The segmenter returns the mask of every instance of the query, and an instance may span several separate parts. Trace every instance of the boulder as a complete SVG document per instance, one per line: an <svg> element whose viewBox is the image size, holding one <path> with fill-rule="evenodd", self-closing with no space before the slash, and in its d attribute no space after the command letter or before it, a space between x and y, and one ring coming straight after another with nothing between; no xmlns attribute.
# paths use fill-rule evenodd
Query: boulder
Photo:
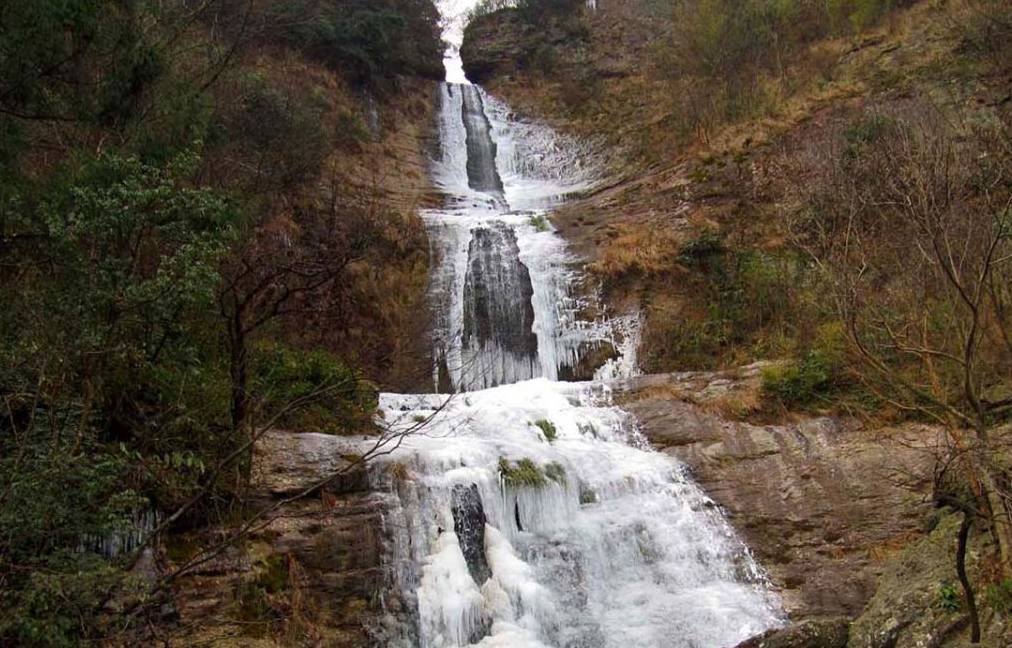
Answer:
<svg viewBox="0 0 1012 648"><path fill-rule="evenodd" d="M771 630L763 634L740 643L736 648L847 648L850 621L845 618L834 618L822 620L810 620Z"/></svg>

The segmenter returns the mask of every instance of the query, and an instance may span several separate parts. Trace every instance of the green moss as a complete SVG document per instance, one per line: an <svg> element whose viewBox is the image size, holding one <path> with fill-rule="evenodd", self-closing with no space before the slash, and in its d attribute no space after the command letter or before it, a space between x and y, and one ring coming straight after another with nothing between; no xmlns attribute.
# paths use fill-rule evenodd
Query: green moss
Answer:
<svg viewBox="0 0 1012 648"><path fill-rule="evenodd" d="M544 214L537 214L530 217L529 222L538 232L546 232L550 230L550 225Z"/></svg>
<svg viewBox="0 0 1012 648"><path fill-rule="evenodd" d="M535 424L543 433L546 440L550 443L554 442L557 438L557 430L553 423L546 419L542 419L535 422Z"/></svg>
<svg viewBox="0 0 1012 648"><path fill-rule="evenodd" d="M499 463L500 476L507 487L516 488L543 488L547 483L546 477L530 458L524 458L514 463L504 458L500 458Z"/></svg>
<svg viewBox="0 0 1012 648"><path fill-rule="evenodd" d="M563 466L555 461L546 465L544 469L544 473L547 478L559 484L564 486L567 481L565 470Z"/></svg>

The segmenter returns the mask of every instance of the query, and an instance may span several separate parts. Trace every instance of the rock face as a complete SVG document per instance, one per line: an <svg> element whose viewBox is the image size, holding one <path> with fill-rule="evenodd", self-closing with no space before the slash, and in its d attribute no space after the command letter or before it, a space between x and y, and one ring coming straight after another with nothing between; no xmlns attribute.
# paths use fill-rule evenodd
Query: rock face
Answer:
<svg viewBox="0 0 1012 648"><path fill-rule="evenodd" d="M477 486L473 484L469 488L461 485L454 486L452 496L452 511L454 522L454 528L471 575L477 585L481 586L492 576L485 552L485 532L486 518L480 495Z"/></svg>
<svg viewBox="0 0 1012 648"><path fill-rule="evenodd" d="M849 648L937 648L943 646L970 646L969 618L957 578L954 559L957 534L961 519L959 514L939 512L931 532L899 553L889 564L879 581L877 590L862 614L851 625ZM979 529L971 535L967 558L969 578L976 588L976 597L982 632L981 648L1006 648L1012 644L1012 623L1007 615L997 612L983 584L988 582L989 557L994 553L992 539L986 531Z"/></svg>
<svg viewBox="0 0 1012 648"><path fill-rule="evenodd" d="M281 505L266 517L266 524L255 529L241 549L232 549L181 580L176 596L185 635L179 643L216 637L214 646L269 646L292 645L291 636L301 636L307 644L354 648L384 644L383 608L396 611L406 604L390 591L390 566L383 563L385 543L389 541L382 522L387 500L382 493L370 492L364 469L356 465L348 439L318 434L270 433L259 443L254 461L254 506L260 509ZM293 502L284 501L310 489L313 494Z"/></svg>
<svg viewBox="0 0 1012 648"><path fill-rule="evenodd" d="M847 648L850 623L847 618L840 618L817 621L807 621L770 631L739 644L736 648Z"/></svg>
<svg viewBox="0 0 1012 648"><path fill-rule="evenodd" d="M787 424L763 425L732 421L714 411L748 392L758 380L758 366L737 374L688 373L645 377L631 381L620 390L621 403L638 418L642 431L655 446L685 462L698 482L724 510L780 590L786 610L794 620L835 616L857 616L871 596L889 555L919 535L931 511L928 500L931 451L937 433L930 428L868 429L856 422L833 418L810 418Z"/></svg>

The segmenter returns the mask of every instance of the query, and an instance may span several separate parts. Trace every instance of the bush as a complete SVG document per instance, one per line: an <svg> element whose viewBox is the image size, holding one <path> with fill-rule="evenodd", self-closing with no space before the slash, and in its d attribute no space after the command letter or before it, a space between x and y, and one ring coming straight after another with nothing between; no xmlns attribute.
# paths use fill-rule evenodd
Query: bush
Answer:
<svg viewBox="0 0 1012 648"><path fill-rule="evenodd" d="M724 255L727 250L722 235L718 232L711 230L707 230L694 239L690 240L683 244L679 252L679 258L683 263L700 265L708 261Z"/></svg>
<svg viewBox="0 0 1012 648"><path fill-rule="evenodd" d="M841 381L844 346L842 327L837 324L828 324L820 327L818 338L812 347L800 359L769 367L762 371L762 391L767 398L773 399L786 408L807 406L825 398L827 394L840 387Z"/></svg>
<svg viewBox="0 0 1012 648"><path fill-rule="evenodd" d="M527 457L513 463L504 458L500 458L499 463L500 476L504 485L509 488L541 488L547 485L546 477L533 461Z"/></svg>
<svg viewBox="0 0 1012 648"><path fill-rule="evenodd" d="M438 16L431 2L420 0L371 2L366 0L287 0L273 6L268 16L270 22L279 26L284 40L318 60L342 70L352 81L362 84L374 84L382 79L392 79L399 75L413 73L432 78L443 78L442 44L439 32Z"/></svg>
<svg viewBox="0 0 1012 648"><path fill-rule="evenodd" d="M277 421L277 425L301 431L346 434L362 432L369 429L378 403L377 392L375 387L337 359L323 351L300 351L274 343L262 343L254 351L251 389L260 409L265 412L279 412L287 408L292 409Z"/></svg>
<svg viewBox="0 0 1012 648"><path fill-rule="evenodd" d="M535 422L535 424L543 433L546 441L550 443L554 442L557 437L557 430L554 424L550 420L542 419Z"/></svg>
<svg viewBox="0 0 1012 648"><path fill-rule="evenodd" d="M530 217L529 222L532 227L534 227L537 232L541 233L549 231L551 228L549 222L544 214L536 214Z"/></svg>
<svg viewBox="0 0 1012 648"><path fill-rule="evenodd" d="M947 612L954 613L960 611L963 605L963 599L957 585L950 582L942 582L939 586L936 604L937 607Z"/></svg>
<svg viewBox="0 0 1012 648"><path fill-rule="evenodd" d="M322 96L310 92L305 94L279 88L259 74L249 74L241 80L240 95L234 113L228 116L223 144L234 142L245 149L243 157L256 160L254 173L250 173L247 181L251 190L261 192L267 189L287 190L295 187L318 174L327 153L331 139L321 126L327 106Z"/></svg>

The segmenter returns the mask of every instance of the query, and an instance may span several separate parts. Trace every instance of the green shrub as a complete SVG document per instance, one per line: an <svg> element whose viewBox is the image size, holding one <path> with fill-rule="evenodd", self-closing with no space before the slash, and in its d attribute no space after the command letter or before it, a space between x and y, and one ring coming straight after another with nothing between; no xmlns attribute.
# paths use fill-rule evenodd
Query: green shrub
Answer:
<svg viewBox="0 0 1012 648"><path fill-rule="evenodd" d="M818 354L808 353L801 361L790 361L783 364L765 368L762 372L762 389L765 395L775 399L786 407L808 405L818 398L826 389L831 379L830 369L824 359Z"/></svg>
<svg viewBox="0 0 1012 648"><path fill-rule="evenodd" d="M535 214L530 217L529 222L535 229L538 233L550 231L550 225L544 214Z"/></svg>
<svg viewBox="0 0 1012 648"><path fill-rule="evenodd" d="M722 235L718 232L711 230L706 230L697 237L688 241L681 246L679 253L679 258L682 262L690 264L698 264L710 259L724 255L727 250Z"/></svg>
<svg viewBox="0 0 1012 648"><path fill-rule="evenodd" d="M533 461L527 457L513 463L504 458L500 458L499 463L500 476L505 486L511 488L542 488L547 484L546 477Z"/></svg>
<svg viewBox="0 0 1012 648"><path fill-rule="evenodd" d="M535 424L543 433L546 440L550 443L554 442L557 437L557 430L554 424L550 421L546 419L542 419L535 422Z"/></svg>
<svg viewBox="0 0 1012 648"><path fill-rule="evenodd" d="M816 338L809 349L803 355L800 360L794 360L764 369L762 373L762 389L765 395L776 400L785 407L796 407L809 405L823 398L828 393L842 386L842 369L845 351L845 342L842 324L838 322L830 322L820 326L817 331Z"/></svg>
<svg viewBox="0 0 1012 648"><path fill-rule="evenodd" d="M371 84L383 79L392 79L401 74L413 73L434 78L442 78L442 45L439 33L438 17L432 4L421 0L396 1L392 0L371 1L367 0L286 0L272 5L268 19L281 30L282 39L318 60L342 70L354 82Z"/></svg>
<svg viewBox="0 0 1012 648"><path fill-rule="evenodd" d="M122 587L126 573L94 555L75 557L63 554L55 557L45 568L34 572L27 578L8 583L8 590L0 596L0 641L4 645L46 648L69 648L89 644L102 636L101 619L102 607L111 594Z"/></svg>
<svg viewBox="0 0 1012 648"><path fill-rule="evenodd" d="M255 349L252 366L252 392L264 412L277 412L294 403L303 403L277 421L277 425L305 431L344 434L362 432L371 426L378 400L376 387L357 373L332 356L322 351L301 351L273 343L262 343Z"/></svg>
<svg viewBox="0 0 1012 648"><path fill-rule="evenodd" d="M947 581L939 584L936 606L944 611L952 613L962 610L963 599L957 585Z"/></svg>

